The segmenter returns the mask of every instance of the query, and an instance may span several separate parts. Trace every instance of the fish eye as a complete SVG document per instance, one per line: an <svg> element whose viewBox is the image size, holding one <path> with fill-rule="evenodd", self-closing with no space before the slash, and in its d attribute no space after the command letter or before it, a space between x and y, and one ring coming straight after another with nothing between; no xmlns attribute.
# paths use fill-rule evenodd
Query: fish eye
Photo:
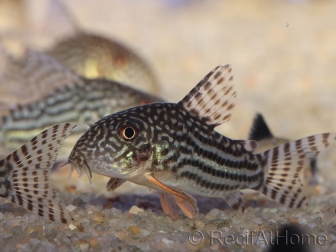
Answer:
<svg viewBox="0 0 336 252"><path fill-rule="evenodd" d="M135 127L131 126L125 126L121 128L120 133L119 133L121 137L125 140L130 140L134 138L137 134L137 129L136 131Z"/></svg>

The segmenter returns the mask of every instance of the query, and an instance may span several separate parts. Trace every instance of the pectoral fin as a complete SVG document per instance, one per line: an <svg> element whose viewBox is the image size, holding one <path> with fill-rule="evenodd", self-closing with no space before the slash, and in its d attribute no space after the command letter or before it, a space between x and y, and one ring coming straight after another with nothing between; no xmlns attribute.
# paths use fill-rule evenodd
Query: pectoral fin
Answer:
<svg viewBox="0 0 336 252"><path fill-rule="evenodd" d="M107 191L112 191L116 189L120 186L125 182L127 181L122 179L116 178L110 178L110 180L108 182L106 187Z"/></svg>
<svg viewBox="0 0 336 252"><path fill-rule="evenodd" d="M175 195L173 195L175 201L185 215L189 218L193 218L197 216L199 212L199 211L196 200L192 197L193 196L188 195L191 199L193 201L187 201L183 198L182 197L178 197Z"/></svg>
<svg viewBox="0 0 336 252"><path fill-rule="evenodd" d="M191 218L195 217L198 213L198 209L197 202L193 197L177 188L169 186L166 185L162 183L153 176L153 174L148 174L146 175L145 175L149 182L153 183L156 186L165 192L172 194L175 200L175 201L180 208L187 217Z"/></svg>
<svg viewBox="0 0 336 252"><path fill-rule="evenodd" d="M165 213L170 216L173 220L176 220L179 212L179 208L174 199L172 195L166 192L160 192L160 199L161 205Z"/></svg>
<svg viewBox="0 0 336 252"><path fill-rule="evenodd" d="M224 196L223 198L226 202L231 208L233 210L238 210L244 212L244 211L246 207L245 197L243 193L239 191L236 191L229 193Z"/></svg>

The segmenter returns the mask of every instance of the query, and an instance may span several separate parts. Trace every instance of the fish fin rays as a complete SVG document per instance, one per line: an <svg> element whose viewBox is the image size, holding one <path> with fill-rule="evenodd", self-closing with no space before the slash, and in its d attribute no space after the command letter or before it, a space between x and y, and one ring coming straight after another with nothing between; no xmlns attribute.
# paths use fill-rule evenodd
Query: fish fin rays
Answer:
<svg viewBox="0 0 336 252"><path fill-rule="evenodd" d="M307 137L294 141L283 144L265 152L258 154L258 158L261 159L264 164L264 179L263 184L259 189L260 192L280 203L291 208L297 208L307 204L305 195L302 188L303 172L303 168L311 162L312 158L316 158L322 150L326 148L335 140L336 134L330 133L325 133Z"/></svg>
<svg viewBox="0 0 336 252"><path fill-rule="evenodd" d="M20 148L5 158L2 162L5 162L7 167L11 167L11 172L9 172L8 181L11 187L9 194L6 198L15 203L33 212L50 220L66 223L72 222L72 218L69 213L65 208L56 190L52 185L50 181L50 173L53 165L57 157L58 152L65 138L69 135L71 131L76 125L68 123L63 123L54 126L44 131L32 139Z"/></svg>
<svg viewBox="0 0 336 252"><path fill-rule="evenodd" d="M160 191L160 202L164 212L168 215L174 220L176 220L178 215L179 215L179 207L175 201L175 200L171 194L162 191L161 193Z"/></svg>
<svg viewBox="0 0 336 252"><path fill-rule="evenodd" d="M125 182L126 182L126 180L117 178L110 178L110 180L108 182L106 187L107 191L112 191L116 189L120 186Z"/></svg>
<svg viewBox="0 0 336 252"><path fill-rule="evenodd" d="M26 49L22 60L16 60L13 56L0 46L0 59L6 63L4 63L5 71L4 73L0 72L0 76L1 80L9 82L13 86L17 88L17 89L24 88L27 95L32 96L28 99L23 97L24 104L48 95L53 91L61 87L83 83L85 79L79 75L60 63L55 59L44 53L28 49Z"/></svg>
<svg viewBox="0 0 336 252"><path fill-rule="evenodd" d="M198 208L196 199L192 197L192 196L177 188L165 185L154 177L154 175L150 173L145 175L148 181L152 183L163 191L172 195L173 196L176 203L187 217L192 218L196 216L198 214L199 210Z"/></svg>
<svg viewBox="0 0 336 252"><path fill-rule="evenodd" d="M286 142L290 142L290 140L285 138L275 137L272 133L267 124L262 114L258 113L254 117L253 121L248 137L248 139L252 140L252 139L258 142L258 147L262 148L270 145L270 143L274 146L279 145ZM309 181L310 186L311 185L317 185L322 183L323 182L323 178L320 174L317 167L317 160L316 158L312 158L310 163L309 165L312 176ZM259 148L255 149L254 153L258 150L258 149Z"/></svg>
<svg viewBox="0 0 336 252"><path fill-rule="evenodd" d="M233 77L231 73L232 69L230 65L226 65L224 66L218 66L202 79L178 104L178 105L186 110L193 115L198 117L208 125L213 127L213 128L224 123L225 122L230 120L235 104L236 92L232 83Z"/></svg>
<svg viewBox="0 0 336 252"><path fill-rule="evenodd" d="M47 92L41 94L45 95L49 94L50 90L54 90L61 87L66 86L82 83L84 79L71 70L60 63L55 59L41 52L36 51L27 49L26 53L25 58L22 69L22 74L26 84L38 88L40 92Z"/></svg>
<svg viewBox="0 0 336 252"><path fill-rule="evenodd" d="M231 209L236 211L240 211L244 212L246 208L246 202L245 197L243 193L239 191L235 191L233 192L232 192L225 194L223 198L228 205L229 205Z"/></svg>
<svg viewBox="0 0 336 252"><path fill-rule="evenodd" d="M253 121L248 137L249 140L253 140L258 141L265 139L269 139L274 137L264 119L262 115L263 114L257 113L254 118Z"/></svg>
<svg viewBox="0 0 336 252"><path fill-rule="evenodd" d="M199 212L198 205L197 207L197 202L193 197L188 194L186 194L190 197L186 201L184 197L180 197L176 195L173 195L174 198L176 203L180 208L185 215L189 218L193 218L197 216Z"/></svg>
<svg viewBox="0 0 336 252"><path fill-rule="evenodd" d="M315 158L313 158L310 163L310 168L312 176L309 181L309 185L318 185L323 183L323 178L319 171L317 164L317 159Z"/></svg>

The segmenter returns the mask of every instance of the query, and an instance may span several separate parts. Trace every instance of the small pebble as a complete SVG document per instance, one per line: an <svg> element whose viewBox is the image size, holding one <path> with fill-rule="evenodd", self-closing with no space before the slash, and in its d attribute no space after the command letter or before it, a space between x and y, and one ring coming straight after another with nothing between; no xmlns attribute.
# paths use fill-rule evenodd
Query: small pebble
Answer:
<svg viewBox="0 0 336 252"><path fill-rule="evenodd" d="M206 225L205 229L210 236L212 232L217 229L215 225L211 224L207 224L209 225Z"/></svg>
<svg viewBox="0 0 336 252"><path fill-rule="evenodd" d="M104 230L104 228L101 224L97 224L96 226L95 224L95 230L100 231Z"/></svg>
<svg viewBox="0 0 336 252"><path fill-rule="evenodd" d="M98 239L93 237L91 237L89 241L89 243L90 247L94 247L98 245Z"/></svg>
<svg viewBox="0 0 336 252"><path fill-rule="evenodd" d="M140 231L142 236L144 237L148 236L151 232L149 232L149 231L145 229L141 229L141 231Z"/></svg>
<svg viewBox="0 0 336 252"><path fill-rule="evenodd" d="M129 211L130 214L138 214L139 212L143 212L143 209L139 208L136 206L132 206L130 210Z"/></svg>
<svg viewBox="0 0 336 252"><path fill-rule="evenodd" d="M136 235L140 233L140 228L137 226L133 225L129 227L129 230L132 234Z"/></svg>
<svg viewBox="0 0 336 252"><path fill-rule="evenodd" d="M67 206L66 209L70 212L71 212L77 208L77 207L71 204Z"/></svg>
<svg viewBox="0 0 336 252"><path fill-rule="evenodd" d="M263 223L263 220L259 218L253 218L252 221L257 224L260 225Z"/></svg>
<svg viewBox="0 0 336 252"><path fill-rule="evenodd" d="M163 241L166 245L173 244L174 244L174 241L170 240L166 238L162 238L162 243Z"/></svg>
<svg viewBox="0 0 336 252"><path fill-rule="evenodd" d="M87 242L83 242L79 244L80 249L83 251L84 250L88 250L89 246L89 243Z"/></svg>
<svg viewBox="0 0 336 252"><path fill-rule="evenodd" d="M305 217L301 216L298 218L298 223L301 224L307 224L307 221Z"/></svg>
<svg viewBox="0 0 336 252"><path fill-rule="evenodd" d="M71 224L70 223L69 227L72 231L73 230L77 228L75 225Z"/></svg>
<svg viewBox="0 0 336 252"><path fill-rule="evenodd" d="M92 217L94 221L101 223L104 222L104 217L105 217L103 213L99 212L95 212Z"/></svg>
<svg viewBox="0 0 336 252"><path fill-rule="evenodd" d="M195 220L195 225L198 230L202 230L205 226L204 222L200 220Z"/></svg>

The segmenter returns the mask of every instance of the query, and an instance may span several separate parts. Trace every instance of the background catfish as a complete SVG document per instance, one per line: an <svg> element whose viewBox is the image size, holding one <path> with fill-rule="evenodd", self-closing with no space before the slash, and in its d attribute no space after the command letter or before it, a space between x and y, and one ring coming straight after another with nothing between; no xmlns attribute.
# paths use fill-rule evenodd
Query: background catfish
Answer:
<svg viewBox="0 0 336 252"><path fill-rule="evenodd" d="M26 55L26 59L23 63L16 62L17 66L22 75L23 88L29 92L29 89L34 89L38 95L34 96L10 110L6 112L0 118L0 145L3 149L1 153L14 150L34 136L43 130L55 124L67 121L76 123L78 126L59 154L59 159L66 160L74 143L78 138L87 128L86 124L91 121L95 121L111 113L127 108L142 104L161 101L162 99L135 89L117 82L101 79L88 79L77 74L46 54L39 52L28 50Z"/></svg>

